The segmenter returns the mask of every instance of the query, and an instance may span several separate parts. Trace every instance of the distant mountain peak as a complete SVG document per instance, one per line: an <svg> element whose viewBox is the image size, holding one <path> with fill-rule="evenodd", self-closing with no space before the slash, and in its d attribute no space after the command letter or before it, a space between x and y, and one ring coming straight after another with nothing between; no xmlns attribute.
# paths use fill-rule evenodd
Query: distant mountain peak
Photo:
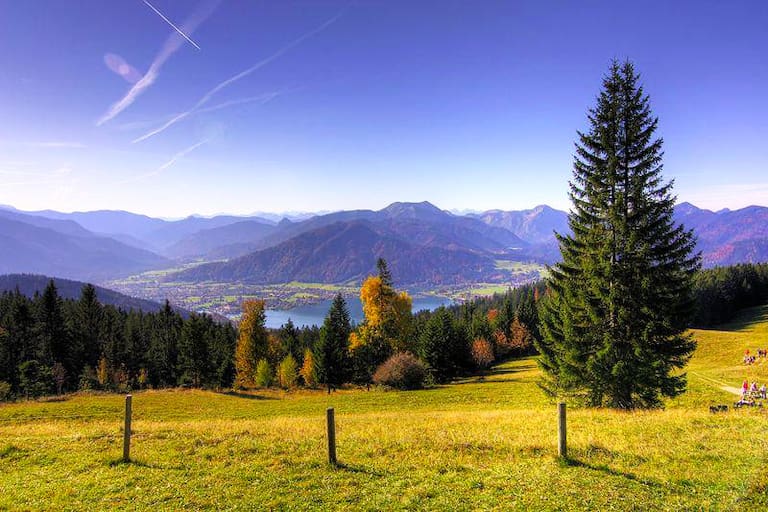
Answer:
<svg viewBox="0 0 768 512"><path fill-rule="evenodd" d="M437 217L450 216L451 214L444 211L427 201L421 202L394 202L379 212L389 217L396 218L412 218Z"/></svg>

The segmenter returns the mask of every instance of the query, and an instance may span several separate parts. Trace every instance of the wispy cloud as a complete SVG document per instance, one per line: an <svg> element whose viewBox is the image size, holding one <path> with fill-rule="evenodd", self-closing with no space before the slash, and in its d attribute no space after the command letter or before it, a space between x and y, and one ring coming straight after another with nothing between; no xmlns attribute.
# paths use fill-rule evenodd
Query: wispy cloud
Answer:
<svg viewBox="0 0 768 512"><path fill-rule="evenodd" d="M184 40L178 32L174 30L166 40L163 46L142 78L134 84L124 97L113 104L109 109L96 123L99 126L112 119L132 104L136 99L140 95L155 82L164 64L183 44ZM199 25L211 15L220 0L209 0L200 5L195 12L181 24L181 29L184 33L192 34Z"/></svg>
<svg viewBox="0 0 768 512"><path fill-rule="evenodd" d="M267 92L253 96L230 100L207 107L201 108L189 113L189 118L198 114L211 112L235 106L254 103L265 104L282 95L297 91L302 89L302 87L297 87L293 88ZM180 115L180 113L175 113L151 120L140 120L119 124L114 127L121 131L130 131L143 130L152 126L156 126L160 123L165 123L174 118Z"/></svg>
<svg viewBox="0 0 768 512"><path fill-rule="evenodd" d="M8 176L11 181L5 181L0 180L0 187L40 185L59 185L71 183L73 170L69 165L63 165L55 169L48 171L32 171L8 169L4 169L0 170L0 176Z"/></svg>
<svg viewBox="0 0 768 512"><path fill-rule="evenodd" d="M113 185L119 185L133 182L158 175L173 165L179 160L206 143L210 142L210 139L204 139L176 153L168 160L153 170L139 175L133 176L129 178L113 183Z"/></svg>
<svg viewBox="0 0 768 512"><path fill-rule="evenodd" d="M23 141L1 140L0 144L13 146L17 146L39 148L52 148L75 149L81 149L86 147L86 145L82 143L74 141Z"/></svg>
<svg viewBox="0 0 768 512"><path fill-rule="evenodd" d="M335 15L318 26L295 39L269 56L259 61L250 67L221 82L211 89L204 95L189 109L176 115L159 127L133 140L132 143L140 142L160 133L164 131L178 122L188 117L200 109L209 102L212 97L222 90L234 83L250 75L263 67L279 58L287 52L303 43L304 41L321 32L337 21L342 15L346 9L345 7Z"/></svg>

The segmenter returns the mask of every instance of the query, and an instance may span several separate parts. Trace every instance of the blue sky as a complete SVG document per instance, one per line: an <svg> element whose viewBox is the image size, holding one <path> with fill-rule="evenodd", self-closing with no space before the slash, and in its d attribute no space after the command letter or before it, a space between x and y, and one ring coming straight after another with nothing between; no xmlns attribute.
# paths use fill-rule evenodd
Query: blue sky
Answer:
<svg viewBox="0 0 768 512"><path fill-rule="evenodd" d="M48 208L62 210L122 209L170 218L200 213L381 208L394 201L430 201L445 209L524 209L543 203L565 209L576 129L586 129L586 118L611 58L634 60L665 138L665 177L675 179L679 200L718 210L768 202L768 2L577 2L332 0L276 1L186 0L0 1L0 203L28 210ZM153 6L201 48L187 41L149 6Z"/></svg>

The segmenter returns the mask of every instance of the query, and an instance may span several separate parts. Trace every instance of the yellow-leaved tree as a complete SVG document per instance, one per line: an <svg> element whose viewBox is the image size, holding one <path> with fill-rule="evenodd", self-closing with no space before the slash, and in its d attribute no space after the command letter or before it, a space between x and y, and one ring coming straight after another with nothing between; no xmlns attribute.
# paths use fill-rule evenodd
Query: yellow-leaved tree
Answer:
<svg viewBox="0 0 768 512"><path fill-rule="evenodd" d="M384 362L392 353L413 351L415 347L413 330L412 299L405 291L399 292L394 289L390 273L384 260L380 258L377 263L378 275L368 277L361 286L360 294L365 320L350 337L350 350L353 357L354 379L361 383L367 383L378 365Z"/></svg>
<svg viewBox="0 0 768 512"><path fill-rule="evenodd" d="M267 355L268 335L265 325L265 302L261 300L245 300L242 306L242 315L239 327L239 336L235 350L235 388L240 389L254 386L257 363Z"/></svg>
<svg viewBox="0 0 768 512"><path fill-rule="evenodd" d="M317 373L315 367L313 352L309 349L306 349L304 354L303 363L299 373L303 380L306 387L312 388L316 387L318 382Z"/></svg>

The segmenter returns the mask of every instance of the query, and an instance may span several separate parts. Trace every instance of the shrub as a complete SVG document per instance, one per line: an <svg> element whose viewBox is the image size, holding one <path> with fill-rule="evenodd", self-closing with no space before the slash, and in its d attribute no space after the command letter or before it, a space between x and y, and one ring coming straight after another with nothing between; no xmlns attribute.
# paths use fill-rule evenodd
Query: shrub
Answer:
<svg viewBox="0 0 768 512"><path fill-rule="evenodd" d="M148 371L146 368L141 368L138 375L137 379L140 389L144 389L147 385L149 380L149 376Z"/></svg>
<svg viewBox="0 0 768 512"><path fill-rule="evenodd" d="M409 353L396 353L379 366L373 376L374 383L402 390L417 389L423 387L426 376L426 369L423 363L413 355Z"/></svg>
<svg viewBox="0 0 768 512"><path fill-rule="evenodd" d="M287 389L295 388L296 386L298 378L296 361L290 353L279 364L277 372L277 379L280 387Z"/></svg>
<svg viewBox="0 0 768 512"><path fill-rule="evenodd" d="M477 367L481 369L486 369L494 362L494 355L493 348L490 342L484 338L478 338L473 341L471 349L472 358Z"/></svg>
<svg viewBox="0 0 768 512"><path fill-rule="evenodd" d="M0 381L0 402L4 402L10 400L12 396L11 391L11 386L8 382Z"/></svg>
<svg viewBox="0 0 768 512"><path fill-rule="evenodd" d="M79 379L78 389L85 391L95 389L99 384L97 377L96 372L91 366L86 364L83 369Z"/></svg>
<svg viewBox="0 0 768 512"><path fill-rule="evenodd" d="M269 364L266 359L261 359L257 365L255 379L256 385L259 387L263 387L265 388L271 386L272 382L272 371Z"/></svg>

